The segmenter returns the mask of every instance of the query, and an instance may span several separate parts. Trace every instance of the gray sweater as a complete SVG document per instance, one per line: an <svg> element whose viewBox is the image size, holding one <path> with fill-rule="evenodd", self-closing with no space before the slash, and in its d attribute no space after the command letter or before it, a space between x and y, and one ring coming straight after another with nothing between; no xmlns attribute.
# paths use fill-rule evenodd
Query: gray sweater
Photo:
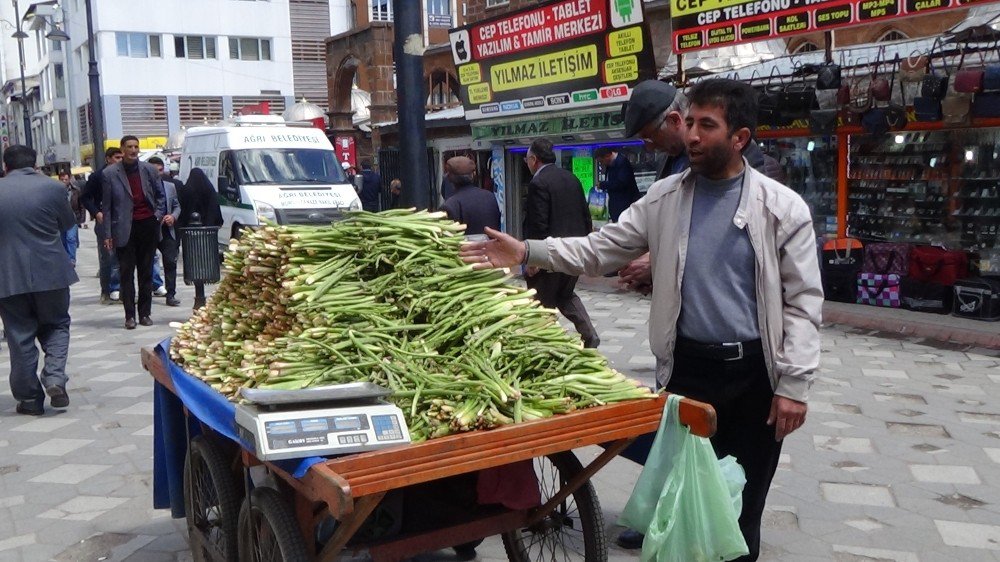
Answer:
<svg viewBox="0 0 1000 562"><path fill-rule="evenodd" d="M758 322L755 283L755 255L747 230L735 227L732 219L739 205L744 173L734 178L714 181L700 176L696 178L688 246L681 289L682 299L677 333L682 337L705 343L718 343L754 340L760 338Z"/></svg>

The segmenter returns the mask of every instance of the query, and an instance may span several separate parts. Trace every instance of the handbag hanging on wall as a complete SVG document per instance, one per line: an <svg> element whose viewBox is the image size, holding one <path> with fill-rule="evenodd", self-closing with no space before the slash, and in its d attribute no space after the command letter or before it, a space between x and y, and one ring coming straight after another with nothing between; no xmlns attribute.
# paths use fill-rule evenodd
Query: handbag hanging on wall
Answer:
<svg viewBox="0 0 1000 562"><path fill-rule="evenodd" d="M901 61L898 73L898 79L902 82L910 82L908 83L920 82L926 74L927 66L927 56L914 51L906 58Z"/></svg>
<svg viewBox="0 0 1000 562"><path fill-rule="evenodd" d="M965 126L971 123L971 112L972 94L949 91L948 94L941 103L942 113L942 120L945 125L954 126Z"/></svg>
<svg viewBox="0 0 1000 562"><path fill-rule="evenodd" d="M921 81L921 97L935 99L939 101L944 98L948 90L949 77L946 65L943 74L938 74L933 68L934 50L933 47L927 58L927 70Z"/></svg>
<svg viewBox="0 0 1000 562"><path fill-rule="evenodd" d="M891 98L891 85L889 81L886 77L879 74L881 68L884 61L885 51L885 47L880 47L872 72L872 77L870 87L870 92L873 102L888 102Z"/></svg>
<svg viewBox="0 0 1000 562"><path fill-rule="evenodd" d="M822 135L834 134L838 122L839 110L835 109L815 109L810 111L809 116L809 126L811 132Z"/></svg>
<svg viewBox="0 0 1000 562"><path fill-rule="evenodd" d="M865 72L859 76L856 75L851 82L849 100L846 106L849 111L858 114L862 114L872 107L873 101L871 93L872 82L874 71L874 66L871 71Z"/></svg>
<svg viewBox="0 0 1000 562"><path fill-rule="evenodd" d="M840 88L842 83L841 74L841 65L831 62L826 62L817 66L816 90L836 90Z"/></svg>
<svg viewBox="0 0 1000 562"><path fill-rule="evenodd" d="M914 98L913 103L916 121L927 122L932 122L939 121L943 118L942 111L942 104L938 99L927 97L919 96Z"/></svg>
<svg viewBox="0 0 1000 562"><path fill-rule="evenodd" d="M908 116L906 108L906 93L901 80L897 81L896 77L899 75L896 71L891 74L891 85L895 86L898 81L900 96L899 104L891 100L886 109L886 119L889 129L893 131L897 131L905 129L908 123ZM899 57L897 54L895 61L896 66L902 65Z"/></svg>
<svg viewBox="0 0 1000 562"><path fill-rule="evenodd" d="M964 59L966 55L966 49L963 49L954 79L953 87L956 92L965 93L977 93L983 91L985 58L981 51L978 53L980 57L980 64L976 67L966 67L964 63Z"/></svg>

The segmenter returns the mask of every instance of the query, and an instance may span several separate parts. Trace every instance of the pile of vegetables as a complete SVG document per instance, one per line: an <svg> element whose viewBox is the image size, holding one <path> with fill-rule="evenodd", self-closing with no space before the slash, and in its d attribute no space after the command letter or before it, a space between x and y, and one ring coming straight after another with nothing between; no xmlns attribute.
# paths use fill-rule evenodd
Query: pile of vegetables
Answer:
<svg viewBox="0 0 1000 562"><path fill-rule="evenodd" d="M329 227L268 226L248 231L232 242L224 263L228 272L206 305L179 329L171 347L172 360L234 401L240 388L296 389L366 380L393 389L392 400L403 410L414 441L475 429L482 429L569 412L574 409L652 396L649 390L610 368L605 358L559 326L553 311L541 307L528 291L512 285L500 270L474 270L458 258L464 226L444 219L443 213L406 211L358 212Z"/></svg>

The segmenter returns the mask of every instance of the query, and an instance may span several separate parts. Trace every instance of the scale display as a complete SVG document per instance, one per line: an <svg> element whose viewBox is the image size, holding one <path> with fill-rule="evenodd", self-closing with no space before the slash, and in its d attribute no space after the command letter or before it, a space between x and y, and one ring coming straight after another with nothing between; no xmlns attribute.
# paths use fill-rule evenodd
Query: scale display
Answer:
<svg viewBox="0 0 1000 562"><path fill-rule="evenodd" d="M271 410L253 405L236 405L236 422L241 435L245 440L254 444L256 456L263 460L274 460L343 454L372 450L410 442L410 437L400 409L393 404L378 403L299 410Z"/></svg>

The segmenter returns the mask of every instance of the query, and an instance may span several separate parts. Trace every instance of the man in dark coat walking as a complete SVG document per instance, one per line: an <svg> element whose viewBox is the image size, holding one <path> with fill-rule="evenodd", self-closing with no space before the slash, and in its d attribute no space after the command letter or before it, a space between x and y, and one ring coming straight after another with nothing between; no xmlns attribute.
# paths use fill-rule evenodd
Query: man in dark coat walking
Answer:
<svg viewBox="0 0 1000 562"><path fill-rule="evenodd" d="M102 211L106 222L105 249L116 251L121 271L122 293L126 329L135 329L137 307L141 325L151 326L152 263L161 234L160 227L165 207L165 195L160 186L159 174L154 166L138 160L139 146L137 137L129 135L122 138L121 147L124 157L122 162L108 166L103 171ZM135 275L138 275L138 304L136 300Z"/></svg>
<svg viewBox="0 0 1000 562"><path fill-rule="evenodd" d="M626 156L608 147L599 147L594 153L596 159L601 162L606 172L606 180L600 183L600 189L606 192L608 197L608 213L612 222L617 222L621 213L642 196L638 188L632 166Z"/></svg>
<svg viewBox="0 0 1000 562"><path fill-rule="evenodd" d="M359 195L364 211L379 212L380 208L379 198L381 191L382 180L380 174L376 172L372 169L373 165L371 159L366 159L362 161L362 181Z"/></svg>
<svg viewBox="0 0 1000 562"><path fill-rule="evenodd" d="M499 230L501 217L498 203L494 194L490 192L479 188L475 183L476 164L470 158L463 156L456 156L447 161L448 179L456 191L443 203L442 208L450 219L466 225L466 235L479 235L484 233L484 228L488 227Z"/></svg>
<svg viewBox="0 0 1000 562"><path fill-rule="evenodd" d="M49 393L53 408L64 408L70 404L66 388L67 376L65 372L70 336L70 285L79 280L62 243L62 234L77 224L63 185L35 170L36 152L24 146L14 145L5 150L3 159L6 175L0 182L0 268L0 318L3 322L10 358L10 389L17 402L16 412L27 415L42 415L45 393ZM39 381L37 340L45 356L44 367Z"/></svg>
<svg viewBox="0 0 1000 562"><path fill-rule="evenodd" d="M533 176L528 188L526 211L523 226L524 239L544 239L548 237L563 237L586 236L593 230L592 220L581 184L573 174L555 165L555 156L552 143L544 138L532 142L525 158L525 162ZM529 268L525 271L527 287L536 290L536 297L545 307L556 308L573 323L583 340L585 347L595 348L600 344L600 339L582 302L575 292L578 276Z"/></svg>

